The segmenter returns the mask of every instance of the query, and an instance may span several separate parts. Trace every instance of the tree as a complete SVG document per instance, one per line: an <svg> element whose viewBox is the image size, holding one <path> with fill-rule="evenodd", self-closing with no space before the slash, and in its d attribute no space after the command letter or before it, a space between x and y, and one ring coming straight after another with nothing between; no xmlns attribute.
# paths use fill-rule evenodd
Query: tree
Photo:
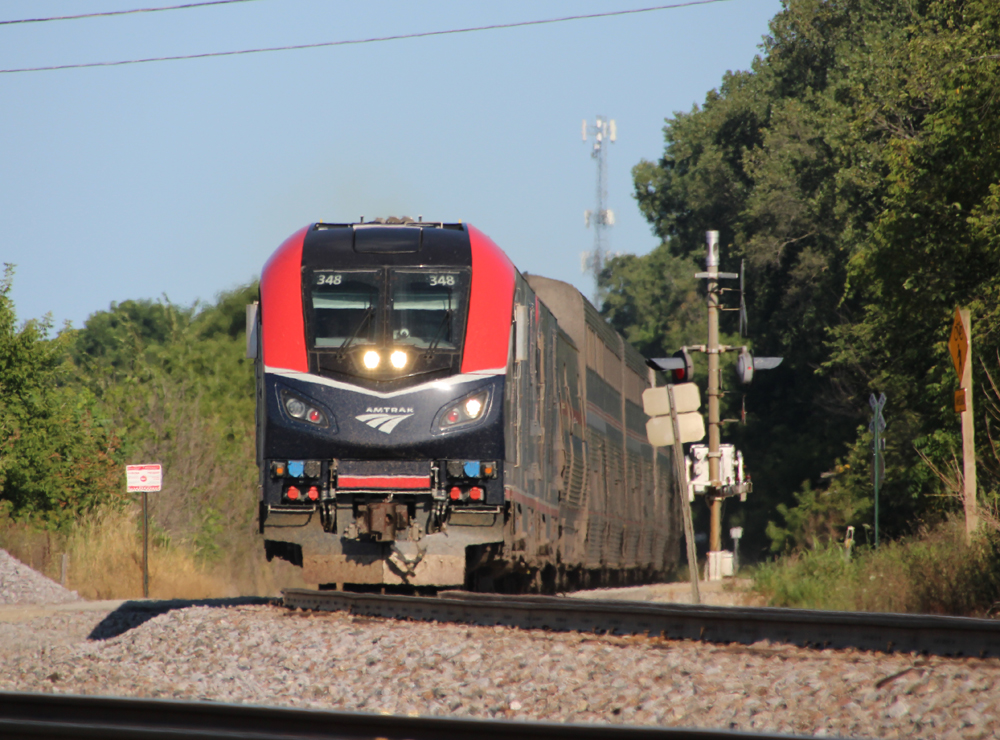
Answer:
<svg viewBox="0 0 1000 740"><path fill-rule="evenodd" d="M14 306L9 296L13 277L13 267L6 264L4 277L0 282L0 504L15 516L36 516L55 525L64 524L80 513L103 503L120 502L122 488L120 446L117 437L94 417L95 399L88 391L70 386L65 359L68 352L69 334L48 340L51 323L49 319L27 321L17 329Z"/></svg>
<svg viewBox="0 0 1000 740"><path fill-rule="evenodd" d="M830 489L850 524L867 515L868 488L864 474L868 393L885 391L889 398L889 466L882 519L890 533L901 533L940 509L936 477L917 460L917 448L935 460L948 455L958 429L949 410L953 385L944 348L948 320L957 303L971 305L978 321L975 336L982 356L999 348L996 270L1000 141L997 108L1000 7L982 0L945 0L901 3L882 0L787 0L750 71L728 74L701 106L667 120L665 153L658 163L641 162L633 169L636 202L672 255L700 254L706 229L720 230L724 270L734 271L746 259L751 336L759 353L786 357L780 370L759 377L747 397L749 420L742 441L755 474L755 502L749 506L749 543L778 506L830 507L824 491ZM628 306L630 286L642 281L610 275L612 302ZM628 265L630 274L653 270L652 259ZM785 521L813 521L806 509ZM777 526L786 542L796 541L795 533ZM850 476L834 475L838 467L854 471Z"/></svg>

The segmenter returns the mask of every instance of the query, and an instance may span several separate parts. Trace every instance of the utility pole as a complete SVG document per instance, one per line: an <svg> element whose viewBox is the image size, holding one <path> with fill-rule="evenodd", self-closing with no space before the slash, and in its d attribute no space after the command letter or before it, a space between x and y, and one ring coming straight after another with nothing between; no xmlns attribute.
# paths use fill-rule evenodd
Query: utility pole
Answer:
<svg viewBox="0 0 1000 740"><path fill-rule="evenodd" d="M587 142L589 133L595 138L590 156L597 161L597 176L595 210L586 210L584 214L585 226L594 228L594 245L592 251L583 255L584 272L591 271L596 282L600 273L603 268L607 253L605 230L615 223L614 212L606 207L607 197L607 146L617 140L616 122L604 116L598 115L593 126L584 120L582 126L582 141ZM597 300L595 285L595 304Z"/></svg>
<svg viewBox="0 0 1000 740"><path fill-rule="evenodd" d="M708 357L708 430L709 448L708 457L710 482L705 494L710 507L710 519L709 560L717 559L722 550L721 535L722 483L720 479L720 373L718 268L719 264L718 231L707 231L707 267L708 342L706 350Z"/></svg>

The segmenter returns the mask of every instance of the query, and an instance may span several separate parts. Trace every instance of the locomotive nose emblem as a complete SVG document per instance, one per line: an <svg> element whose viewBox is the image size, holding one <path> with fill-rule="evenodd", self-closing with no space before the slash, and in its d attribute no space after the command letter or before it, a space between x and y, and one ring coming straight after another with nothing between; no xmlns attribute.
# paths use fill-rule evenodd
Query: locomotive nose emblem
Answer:
<svg viewBox="0 0 1000 740"><path fill-rule="evenodd" d="M412 408L399 409L395 408L389 409L376 409L368 408L366 413L355 417L358 420L363 422L369 426L389 435L398 424L413 414ZM397 413L401 411L405 413Z"/></svg>

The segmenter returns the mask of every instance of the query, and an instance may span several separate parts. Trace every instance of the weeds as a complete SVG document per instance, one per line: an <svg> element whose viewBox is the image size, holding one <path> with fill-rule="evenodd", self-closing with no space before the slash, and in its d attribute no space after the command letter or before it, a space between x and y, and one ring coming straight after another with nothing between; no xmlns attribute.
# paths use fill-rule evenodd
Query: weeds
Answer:
<svg viewBox="0 0 1000 740"><path fill-rule="evenodd" d="M837 544L823 545L758 567L754 575L754 588L773 606L869 612L900 612L982 616L990 615L1000 599L1000 533L983 529L967 544L963 519L954 517L933 528L923 530L915 537L888 543L878 549L860 548L851 560L845 560L843 549Z"/></svg>
<svg viewBox="0 0 1000 740"><path fill-rule="evenodd" d="M142 544L141 511L136 507L124 510L109 507L85 515L66 530L43 529L28 523L5 519L0 532L0 546L18 559L56 581L60 580L62 554L67 553L69 565L67 587L90 599L116 599L142 597ZM162 530L153 526L150 531L149 570L150 597L156 599L225 597L249 594L276 594L282 584L301 585L291 567L283 563L267 564L258 545L252 554L241 552L248 559L238 564L226 559L208 560L198 557L191 543L174 541Z"/></svg>

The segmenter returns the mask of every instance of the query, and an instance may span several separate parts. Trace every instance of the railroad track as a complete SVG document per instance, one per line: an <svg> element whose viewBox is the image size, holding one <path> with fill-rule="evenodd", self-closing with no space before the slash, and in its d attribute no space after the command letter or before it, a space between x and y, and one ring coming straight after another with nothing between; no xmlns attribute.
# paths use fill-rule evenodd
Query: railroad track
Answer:
<svg viewBox="0 0 1000 740"><path fill-rule="evenodd" d="M121 740L297 740L302 739L353 740L463 740L469 738L480 740L660 740L733 740L746 737L755 740L792 740L795 736L781 734L600 725L564 724L498 720L476 720L424 717L410 717L196 702L0 692L0 737L13 739L58 740L96 739Z"/></svg>
<svg viewBox="0 0 1000 740"><path fill-rule="evenodd" d="M1000 655L1000 620L924 615L818 611L777 608L705 606L583 599L545 596L509 596L450 591L435 597L386 595L287 588L283 593L285 607L311 610L346 611L356 615L484 625L503 625L521 628L620 634L647 634L711 642L748 644L764 640L817 648L852 648L888 652L909 652L957 657L984 657Z"/></svg>

